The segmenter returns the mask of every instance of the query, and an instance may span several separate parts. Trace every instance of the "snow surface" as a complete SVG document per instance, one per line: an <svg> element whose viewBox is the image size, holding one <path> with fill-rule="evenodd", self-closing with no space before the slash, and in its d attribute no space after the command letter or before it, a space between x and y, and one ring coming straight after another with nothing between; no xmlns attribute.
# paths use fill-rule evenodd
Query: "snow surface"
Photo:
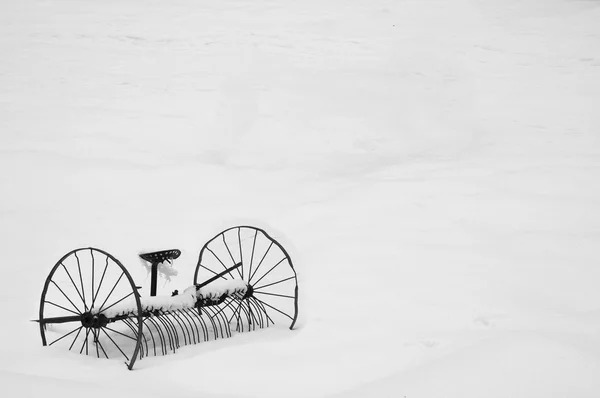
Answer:
<svg viewBox="0 0 600 398"><path fill-rule="evenodd" d="M600 2L589 0L302 0L143 1L1 0L0 5L0 175L4 274L1 280L0 379L6 397L105 396L107 379L112 393L130 397L525 397L600 397L600 112ZM176 355L143 358L130 373L120 360L103 360L41 346L36 319L43 283L55 261L72 248L95 245L117 256L147 293L149 281L136 253L167 248L181 248L177 274L161 294L192 283L195 262L202 244L224 228L243 223L263 227L289 251L299 275L300 314L297 331L275 327L180 349Z"/></svg>

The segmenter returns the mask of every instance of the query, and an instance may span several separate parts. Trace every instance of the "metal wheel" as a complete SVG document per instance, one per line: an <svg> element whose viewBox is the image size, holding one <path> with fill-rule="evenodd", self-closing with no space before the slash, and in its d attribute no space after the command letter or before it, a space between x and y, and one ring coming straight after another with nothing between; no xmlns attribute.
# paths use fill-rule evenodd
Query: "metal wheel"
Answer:
<svg viewBox="0 0 600 398"><path fill-rule="evenodd" d="M298 291L297 278L291 258L282 245L270 236L262 229L250 226L236 226L223 231L207 242L201 250L194 276L194 283L198 284L240 262L242 266L226 274L222 279L243 279L249 287L244 299L228 298L220 306L218 314L223 314L228 324L236 319L236 331L242 331L266 327L276 323L288 324L290 329L294 328L298 314Z"/></svg>
<svg viewBox="0 0 600 398"><path fill-rule="evenodd" d="M132 369L138 356L143 356L142 335L143 321L139 294L131 276L122 264L113 256L101 250L93 248L82 248L71 251L61 258L52 269L46 280L41 297L39 315L40 332L43 346L59 345L82 354L108 358L124 356L127 361L128 368ZM125 306L131 309L127 314L116 314L115 309Z"/></svg>

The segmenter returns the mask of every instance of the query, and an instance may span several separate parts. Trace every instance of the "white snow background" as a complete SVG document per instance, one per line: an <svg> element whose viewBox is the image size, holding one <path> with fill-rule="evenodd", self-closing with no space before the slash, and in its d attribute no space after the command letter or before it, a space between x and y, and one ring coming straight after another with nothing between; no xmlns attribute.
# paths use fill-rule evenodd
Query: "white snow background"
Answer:
<svg viewBox="0 0 600 398"><path fill-rule="evenodd" d="M600 396L600 2L592 0L218 0L0 0L0 202L1 273L0 382L3 397L244 397L571 398ZM125 264L138 284L149 286L149 279L137 255L145 249L182 249L182 255L174 264L180 274L158 289L163 293L190 286L200 247L223 228L244 223L262 226L289 250L299 275L300 315L297 331L276 327L179 349L177 354L144 358L129 372L121 360L104 360L42 345L35 320L44 280L55 262L71 248L93 246L107 250Z"/></svg>

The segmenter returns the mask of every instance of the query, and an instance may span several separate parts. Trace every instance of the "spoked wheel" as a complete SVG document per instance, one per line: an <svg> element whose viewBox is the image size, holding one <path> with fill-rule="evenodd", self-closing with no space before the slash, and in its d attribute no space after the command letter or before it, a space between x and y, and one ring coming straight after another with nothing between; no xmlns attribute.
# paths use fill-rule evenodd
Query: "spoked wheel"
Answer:
<svg viewBox="0 0 600 398"><path fill-rule="evenodd" d="M125 357L130 370L139 356L145 355L141 344L143 321L140 300L132 277L120 262L110 254L96 248L82 248L70 252L58 261L51 271L45 283L41 298L39 316L40 329L43 346L59 345L81 354L110 358ZM116 316L114 310L122 306L127 303L132 310L127 314Z"/></svg>
<svg viewBox="0 0 600 398"><path fill-rule="evenodd" d="M240 226L227 229L208 241L201 250L194 277L194 284L202 283L241 261L241 266L221 277L226 280L240 279L247 283L248 289L244 297L230 297L220 305L219 314L225 313L224 317L229 323L236 319L236 330L242 331L265 327L280 323L288 325L293 330L298 314L298 292L297 279L291 258L282 245L261 229L249 226Z"/></svg>

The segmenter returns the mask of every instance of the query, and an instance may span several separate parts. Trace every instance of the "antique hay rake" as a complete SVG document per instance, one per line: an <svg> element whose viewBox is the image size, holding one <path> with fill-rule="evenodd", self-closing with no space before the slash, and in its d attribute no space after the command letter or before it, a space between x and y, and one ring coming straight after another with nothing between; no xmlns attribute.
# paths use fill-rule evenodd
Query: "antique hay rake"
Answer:
<svg viewBox="0 0 600 398"><path fill-rule="evenodd" d="M130 371L138 358L150 355L165 355L170 351L175 352L180 346L232 336L232 324L238 333L265 327L284 321L293 329L298 316L298 290L296 274L290 257L284 248L263 230L249 226L238 226L227 229L215 236L202 247L194 275L193 285L180 292L176 290L169 296L156 296L158 267L168 267L182 254L178 249L140 254L140 257L151 264L151 285L149 297L142 297L130 274L120 261L105 251L94 248L81 248L69 252L56 263L46 280L41 297L38 321L43 345L59 345L82 354L108 358L123 356Z"/></svg>

